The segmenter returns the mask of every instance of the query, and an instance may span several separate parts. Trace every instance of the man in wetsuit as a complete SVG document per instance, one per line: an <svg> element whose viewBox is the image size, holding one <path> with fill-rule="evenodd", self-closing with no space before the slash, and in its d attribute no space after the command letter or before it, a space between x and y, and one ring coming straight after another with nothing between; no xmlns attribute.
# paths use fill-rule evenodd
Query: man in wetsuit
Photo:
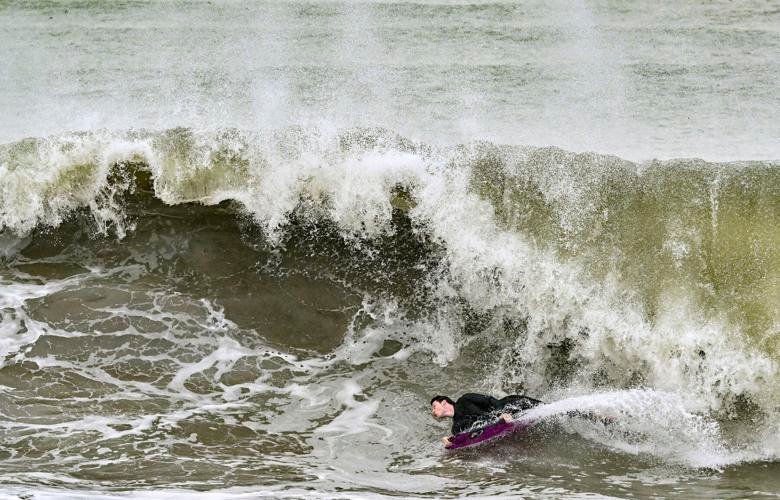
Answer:
<svg viewBox="0 0 780 500"><path fill-rule="evenodd" d="M453 417L452 434L457 434L471 428L475 423L488 420L496 416L506 422L512 422L511 411L520 411L529 409L542 403L541 401L525 396L517 395L512 395L499 399L477 393L467 393L454 402L449 397L438 395L433 397L431 401L432 414L436 418ZM442 438L443 444L448 445L452 436Z"/></svg>

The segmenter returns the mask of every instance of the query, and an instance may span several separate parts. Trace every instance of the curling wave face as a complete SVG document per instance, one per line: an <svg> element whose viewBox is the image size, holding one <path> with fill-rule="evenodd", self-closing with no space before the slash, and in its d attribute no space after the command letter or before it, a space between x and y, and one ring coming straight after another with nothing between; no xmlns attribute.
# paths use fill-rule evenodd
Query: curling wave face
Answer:
<svg viewBox="0 0 780 500"><path fill-rule="evenodd" d="M349 454L334 437L374 432L391 442L393 413L376 422L378 400L406 398L397 411L408 410L431 389L412 382L422 376L457 393L449 373L497 392L525 392L548 397L645 387L676 397L664 414L689 444L701 437L707 448L677 451L669 437L633 448L614 435L602 438L607 445L698 466L757 460L776 460L780 371L780 165L773 162L708 163L697 159L633 163L616 157L482 142L445 146L414 142L386 129L289 128L272 131L174 129L82 132L22 140L0 146L0 239L2 260L2 397L7 401L2 432L15 443L4 450L9 462L47 474L66 457L76 458L69 476L92 482L109 462L130 486L144 467L180 467L176 459L187 457L183 484L205 484L235 464L231 485L251 484L256 450L277 458L261 462L265 474L350 482L289 457L328 457L347 468ZM656 394L639 392L590 400L628 414L658 406ZM244 438L253 443L246 456L231 457ZM378 473L373 488L390 488L390 480ZM275 415L301 415L300 427ZM732 430L720 437L717 421ZM418 461L410 469L432 471ZM425 365L433 357L442 368Z"/></svg>

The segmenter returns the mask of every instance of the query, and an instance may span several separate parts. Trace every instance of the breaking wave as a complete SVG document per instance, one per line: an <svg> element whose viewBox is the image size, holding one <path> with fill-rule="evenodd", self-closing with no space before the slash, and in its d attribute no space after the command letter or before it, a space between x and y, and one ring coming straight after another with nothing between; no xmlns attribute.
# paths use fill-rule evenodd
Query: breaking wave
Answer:
<svg viewBox="0 0 780 500"><path fill-rule="evenodd" d="M499 353L490 382L498 391L521 388L535 393L651 388L685 398L687 406L723 419L748 419L760 423L757 435L763 438L778 430L780 398L775 388L780 381L780 164L773 162L709 163L694 159L634 163L612 156L479 142L450 147L419 143L384 129L333 130L295 127L262 133L233 129L206 131L187 129L80 132L0 145L0 256L11 258L36 237L76 221L86 221L96 238L125 238L162 206L200 204L208 210L230 213L243 224L242 240L228 243L272 249L299 244L308 237L329 248L320 252L337 260L345 252L376 262L383 276L407 276L386 295L406 317L426 318L432 326L415 341L444 365L471 349L497 348ZM382 242L388 239L410 245L396 255ZM762 450L761 456L777 457L780 449ZM6 356L16 352L18 344L3 346Z"/></svg>

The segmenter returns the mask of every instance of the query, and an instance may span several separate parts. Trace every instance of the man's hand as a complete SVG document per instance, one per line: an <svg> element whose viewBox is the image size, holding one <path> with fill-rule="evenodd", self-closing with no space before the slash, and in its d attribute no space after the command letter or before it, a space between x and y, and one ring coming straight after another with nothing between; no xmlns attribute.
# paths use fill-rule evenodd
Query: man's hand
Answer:
<svg viewBox="0 0 780 500"><path fill-rule="evenodd" d="M508 413L503 413L499 415L499 419L504 421L506 423L510 423L513 421L513 417Z"/></svg>
<svg viewBox="0 0 780 500"><path fill-rule="evenodd" d="M441 440L445 447L451 445L451 442L452 436L446 436L441 439Z"/></svg>

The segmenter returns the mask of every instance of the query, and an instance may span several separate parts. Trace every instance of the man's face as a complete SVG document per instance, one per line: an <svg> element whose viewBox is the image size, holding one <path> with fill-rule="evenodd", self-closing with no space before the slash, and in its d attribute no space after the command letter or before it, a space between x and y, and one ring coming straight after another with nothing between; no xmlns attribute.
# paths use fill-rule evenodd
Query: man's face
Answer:
<svg viewBox="0 0 780 500"><path fill-rule="evenodd" d="M452 405L442 400L440 401L434 401L431 405L432 411L432 415L436 418L440 418L448 416L448 407Z"/></svg>

